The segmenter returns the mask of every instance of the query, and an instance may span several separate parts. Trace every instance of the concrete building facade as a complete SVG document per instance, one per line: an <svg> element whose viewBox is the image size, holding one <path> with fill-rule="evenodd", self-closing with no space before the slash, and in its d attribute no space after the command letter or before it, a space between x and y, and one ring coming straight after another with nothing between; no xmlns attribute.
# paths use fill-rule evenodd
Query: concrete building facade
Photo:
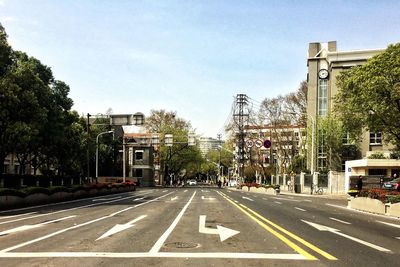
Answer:
<svg viewBox="0 0 400 267"><path fill-rule="evenodd" d="M339 89L336 84L338 75L343 71L366 63L368 59L379 53L383 52L385 49L352 50L350 51L338 51L336 40L324 43L310 43L308 51L307 65L308 69L307 80L308 85L307 108L308 124L312 125L318 117L323 117L332 112L334 104L334 98ZM365 158L378 151L388 155L391 147L383 142L383 137L381 132L371 132L365 131L360 146L361 157ZM307 165L310 170L313 165L313 171L318 171L324 169L327 165L327 153L324 148L318 140L314 140L314 151L308 151L308 160ZM351 160L351 158L344 159L342 161L342 169L344 172L345 164L345 160ZM313 130L318 131L318 129Z"/></svg>

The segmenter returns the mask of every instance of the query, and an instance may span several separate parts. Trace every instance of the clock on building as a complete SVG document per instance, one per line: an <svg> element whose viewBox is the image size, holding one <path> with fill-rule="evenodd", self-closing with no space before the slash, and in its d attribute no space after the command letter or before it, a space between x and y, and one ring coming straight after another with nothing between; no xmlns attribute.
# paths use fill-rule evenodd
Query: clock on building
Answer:
<svg viewBox="0 0 400 267"><path fill-rule="evenodd" d="M326 69L320 69L318 73L319 78L322 79L327 79L329 74L328 70Z"/></svg>

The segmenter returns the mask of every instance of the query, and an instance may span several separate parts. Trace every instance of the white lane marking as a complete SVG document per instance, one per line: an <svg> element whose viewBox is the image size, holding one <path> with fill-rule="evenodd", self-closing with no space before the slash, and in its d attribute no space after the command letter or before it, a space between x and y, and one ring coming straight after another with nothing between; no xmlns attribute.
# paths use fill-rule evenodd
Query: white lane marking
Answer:
<svg viewBox="0 0 400 267"><path fill-rule="evenodd" d="M274 203L278 204L282 204L282 202L274 201Z"/></svg>
<svg viewBox="0 0 400 267"><path fill-rule="evenodd" d="M180 253L166 252L150 253L146 252L140 253L121 253L99 252L11 252L7 253L0 253L0 258L71 258L156 258L213 258L236 259L271 259L294 260L307 260L307 258L300 254L274 254L252 253L225 253L221 252L211 253Z"/></svg>
<svg viewBox="0 0 400 267"><path fill-rule="evenodd" d="M300 202L300 200L290 199L283 198L279 197L272 197L272 198L280 200L291 201L296 202Z"/></svg>
<svg viewBox="0 0 400 267"><path fill-rule="evenodd" d="M164 190L162 191L163 193L168 192L168 190Z"/></svg>
<svg viewBox="0 0 400 267"><path fill-rule="evenodd" d="M311 200L310 200L307 199L302 201L306 202L312 202L312 200Z"/></svg>
<svg viewBox="0 0 400 267"><path fill-rule="evenodd" d="M350 225L351 223L338 219L331 217L329 217L330 219L341 223Z"/></svg>
<svg viewBox="0 0 400 267"><path fill-rule="evenodd" d="M326 203L325 205L337 208L348 209L348 207L347 206L343 206L331 204Z"/></svg>
<svg viewBox="0 0 400 267"><path fill-rule="evenodd" d="M400 237L397 237L395 238L400 240Z"/></svg>
<svg viewBox="0 0 400 267"><path fill-rule="evenodd" d="M377 222L387 225L398 228L400 228L400 225L396 224L389 223L381 221L377 221Z"/></svg>
<svg viewBox="0 0 400 267"><path fill-rule="evenodd" d="M20 211L30 209L32 209L44 207L54 206L73 203L78 202L88 201L93 199L102 198L102 196L97 196L99 197L92 197L80 199L65 201L64 202L52 203L41 205L27 207L15 209L10 210L0 211L0 214L5 213L13 212L16 211ZM148 192L147 194L152 192L155 190L153 189L149 190L142 190L140 191L141 193ZM123 193L119 193L123 195L124 195L128 194L125 192ZM128 192L129 195L132 192Z"/></svg>
<svg viewBox="0 0 400 267"><path fill-rule="evenodd" d="M268 201L270 199L262 198L263 200L267 200Z"/></svg>
<svg viewBox="0 0 400 267"><path fill-rule="evenodd" d="M35 214L38 212L31 212L29 213L20 214L16 215L12 215L3 217L0 217L0 219L8 219L17 217L31 215L31 214Z"/></svg>
<svg viewBox="0 0 400 267"><path fill-rule="evenodd" d="M192 196L175 219L170 226L156 242L150 250L149 253L152 254L159 252L159 251L164 243L168 237L172 232L185 212L188 207L192 201L197 191L195 191Z"/></svg>
<svg viewBox="0 0 400 267"><path fill-rule="evenodd" d="M134 226L134 223L146 217L147 217L147 215L143 215L125 224L117 224L109 230L103 234L103 235L96 239L96 241L104 238L122 231L132 227Z"/></svg>
<svg viewBox="0 0 400 267"><path fill-rule="evenodd" d="M211 197L206 197L202 196L201 199L206 200L215 200L215 198Z"/></svg>
<svg viewBox="0 0 400 267"><path fill-rule="evenodd" d="M122 197L123 196L117 196L119 197L109 198L105 198L93 199L92 202L100 201L104 201L118 199Z"/></svg>
<svg viewBox="0 0 400 267"><path fill-rule="evenodd" d="M174 201L178 199L178 196L176 196L172 198L169 200Z"/></svg>
<svg viewBox="0 0 400 267"><path fill-rule="evenodd" d="M167 194L148 201L149 202L144 202L136 205L132 207L129 207L106 216L101 217L84 223L72 226L47 235L29 241L1 250L0 249L0 254L14 250L43 240L57 235L68 231L74 229L94 223L105 219L110 218L120 213L122 213L126 211L146 204L156 201L161 198L165 197L171 194L172 194L172 192Z"/></svg>
<svg viewBox="0 0 400 267"><path fill-rule="evenodd" d="M22 218L17 219L9 221L1 222L0 221L0 225L15 222L30 219L44 216L51 215L63 212L75 210L84 208L89 207L101 205L108 203L111 203L119 201L136 197L137 196L131 196L127 197L114 200L104 202L100 203L95 203L87 205L80 206L72 208L47 213L35 215L33 216ZM152 193L150 192L147 193L143 195L146 195Z"/></svg>
<svg viewBox="0 0 400 267"><path fill-rule="evenodd" d="M240 231L238 231L228 228L219 225L218 224L216 229L214 228L210 228L205 226L206 220L206 215L200 215L199 218L199 232L205 234L212 234L219 235L220 237L220 241L222 242L227 239L235 235L240 233Z"/></svg>
<svg viewBox="0 0 400 267"><path fill-rule="evenodd" d="M372 248L379 251L386 252L391 252L391 251L387 249L368 242L362 240L348 235L340 232L340 230L322 225L310 222L304 220L300 220L302 221L305 223L306 223L320 231L327 231L338 235L343 237L347 238L356 242Z"/></svg>
<svg viewBox="0 0 400 267"><path fill-rule="evenodd" d="M243 197L241 198L246 199L250 201L254 201L254 200L247 197Z"/></svg>
<svg viewBox="0 0 400 267"><path fill-rule="evenodd" d="M24 231L36 228L43 226L47 224L51 224L52 223L57 222L75 217L76 217L76 215L72 215L62 218L53 220L37 224L29 225L25 225L14 228L4 231L0 232L0 236L5 235L12 233Z"/></svg>
<svg viewBox="0 0 400 267"><path fill-rule="evenodd" d="M184 192L187 192L189 190L184 190Z"/></svg>
<svg viewBox="0 0 400 267"><path fill-rule="evenodd" d="M207 193L211 191L205 190L200 190L205 193Z"/></svg>
<svg viewBox="0 0 400 267"><path fill-rule="evenodd" d="M298 207L294 207L295 209L305 212L306 210Z"/></svg>
<svg viewBox="0 0 400 267"><path fill-rule="evenodd" d="M142 197L140 198L136 198L132 201L137 201L142 200L146 197Z"/></svg>

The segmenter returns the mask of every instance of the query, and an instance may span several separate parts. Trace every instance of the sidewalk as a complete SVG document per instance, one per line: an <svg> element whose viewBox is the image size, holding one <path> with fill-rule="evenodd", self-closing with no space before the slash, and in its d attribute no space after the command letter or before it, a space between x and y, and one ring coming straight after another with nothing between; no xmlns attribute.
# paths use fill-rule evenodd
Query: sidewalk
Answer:
<svg viewBox="0 0 400 267"><path fill-rule="evenodd" d="M347 200L351 197L347 194L324 194L320 195L316 194L311 194L308 192L298 193L290 192L286 190L281 190L279 194L280 195L286 195L304 197L323 198L328 199L332 199ZM234 187L223 187L230 190L241 191L243 190L239 189L238 189Z"/></svg>

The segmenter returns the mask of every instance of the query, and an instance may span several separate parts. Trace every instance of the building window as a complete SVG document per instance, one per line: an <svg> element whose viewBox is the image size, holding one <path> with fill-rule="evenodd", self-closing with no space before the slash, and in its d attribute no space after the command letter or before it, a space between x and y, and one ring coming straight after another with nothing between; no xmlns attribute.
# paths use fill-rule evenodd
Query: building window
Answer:
<svg viewBox="0 0 400 267"><path fill-rule="evenodd" d="M135 169L135 177L140 178L144 177L143 176L143 169Z"/></svg>
<svg viewBox="0 0 400 267"><path fill-rule="evenodd" d="M327 156L325 138L326 140L325 135L323 131L319 131L318 144L318 156L317 169L322 170L326 168L327 166Z"/></svg>
<svg viewBox="0 0 400 267"><path fill-rule="evenodd" d="M328 104L328 80L326 79L319 79L318 90L318 115L320 116L324 116L327 114Z"/></svg>
<svg viewBox="0 0 400 267"><path fill-rule="evenodd" d="M135 151L135 160L143 160L143 152L145 151L139 150L137 151Z"/></svg>
<svg viewBox="0 0 400 267"><path fill-rule="evenodd" d="M381 145L382 143L382 133L380 132L370 132L370 145Z"/></svg>
<svg viewBox="0 0 400 267"><path fill-rule="evenodd" d="M346 134L345 132L342 138L342 144L347 145L351 144L350 141L350 134L347 132Z"/></svg>

